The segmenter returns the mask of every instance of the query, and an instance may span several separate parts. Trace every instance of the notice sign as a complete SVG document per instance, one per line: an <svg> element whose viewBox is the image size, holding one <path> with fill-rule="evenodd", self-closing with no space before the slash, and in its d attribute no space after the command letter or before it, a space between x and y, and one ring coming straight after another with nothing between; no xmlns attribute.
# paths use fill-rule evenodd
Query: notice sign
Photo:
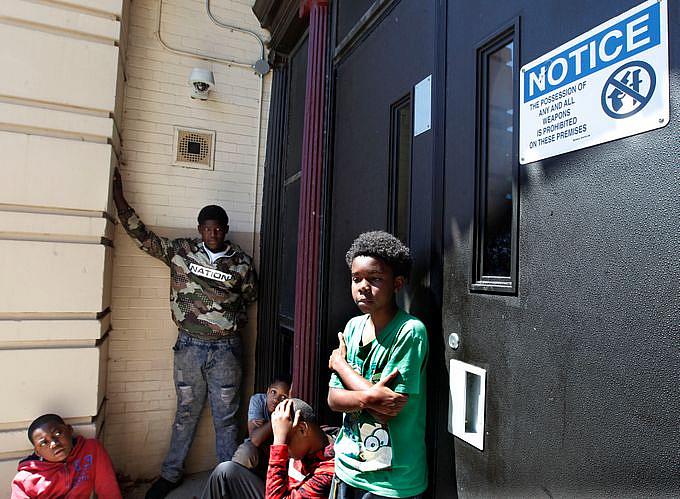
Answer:
<svg viewBox="0 0 680 499"><path fill-rule="evenodd" d="M669 119L669 84L667 0L650 0L600 25L524 66L520 74L519 154L521 165L546 158L665 126Z"/></svg>

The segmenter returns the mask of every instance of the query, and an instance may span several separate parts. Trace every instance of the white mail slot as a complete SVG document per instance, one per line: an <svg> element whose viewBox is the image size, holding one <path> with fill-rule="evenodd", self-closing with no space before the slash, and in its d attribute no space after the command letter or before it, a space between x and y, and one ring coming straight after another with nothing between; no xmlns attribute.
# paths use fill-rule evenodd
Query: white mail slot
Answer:
<svg viewBox="0 0 680 499"><path fill-rule="evenodd" d="M484 431L486 370L479 367L456 360L450 359L450 381L449 432L480 450L483 450L484 438Z"/></svg>

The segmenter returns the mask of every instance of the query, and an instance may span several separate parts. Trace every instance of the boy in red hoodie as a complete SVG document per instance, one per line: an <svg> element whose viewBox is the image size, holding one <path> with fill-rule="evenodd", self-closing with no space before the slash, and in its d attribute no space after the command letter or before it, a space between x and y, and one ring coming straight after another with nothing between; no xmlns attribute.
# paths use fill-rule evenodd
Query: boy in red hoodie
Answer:
<svg viewBox="0 0 680 499"><path fill-rule="evenodd" d="M57 414L46 414L33 421L28 430L28 437L34 447L34 453L21 461L18 466L18 472L12 483L12 499L21 499L38 497L46 499L88 499L94 491L102 499L121 499L121 494L110 458L102 445L95 439L86 439L80 436L73 438L73 429Z"/></svg>

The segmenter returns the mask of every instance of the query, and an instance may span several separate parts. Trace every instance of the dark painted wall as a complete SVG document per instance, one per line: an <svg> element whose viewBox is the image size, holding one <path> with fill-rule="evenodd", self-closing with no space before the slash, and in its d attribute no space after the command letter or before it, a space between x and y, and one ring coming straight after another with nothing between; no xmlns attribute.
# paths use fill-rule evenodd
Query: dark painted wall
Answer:
<svg viewBox="0 0 680 499"><path fill-rule="evenodd" d="M308 41L306 35L291 55L288 70L290 76L288 90L289 94L288 113L288 118L286 130L286 144L285 175L282 188L283 192L282 219L283 226L282 233L282 246L279 289L280 303L280 314L292 332L292 325L294 316L297 248L298 218L300 195L300 179L299 174L301 167L305 101Z"/></svg>
<svg viewBox="0 0 680 499"><path fill-rule="evenodd" d="M374 0L336 0L338 5L337 10L337 33L336 42L339 43L344 38L371 6L371 5L375 3Z"/></svg>
<svg viewBox="0 0 680 499"><path fill-rule="evenodd" d="M475 45L520 15L521 65L639 3L627 0L553 2L480 0L449 2L446 144L444 302L443 337L454 331L462 336L462 348L447 355L488 369L485 450L481 452L456 439L455 452L459 496L463 497L665 497L680 494L678 449L679 295L678 240L680 140L680 1L670 0L671 123L664 128L520 167L519 278L517 297L470 293L475 151Z"/></svg>
<svg viewBox="0 0 680 499"><path fill-rule="evenodd" d="M519 283L516 297L471 293L471 239L474 210L476 47L480 41L520 16L520 66L636 4L633 0L551 2L538 0L470 1L448 0L445 105L445 179L444 186L443 342L452 331L462 334L462 348L456 352L446 348L446 359L455 358L488 368L485 451L479 451L442 433L441 413L433 416L440 434L435 440L439 462L434 478L437 497L533 497L670 497L679 495L678 437L678 358L680 275L677 258L679 206L680 0L670 0L671 123L665 128L519 167ZM421 54L431 49L434 24L419 32L414 28L417 9L425 0L401 0L394 12L405 12L383 24L338 66L333 118L335 146L331 160L331 201L327 287L322 290L328 308L320 341L322 357L335 343L335 333L356 310L351 301L344 252L358 231L387 226L387 105L401 96L402 88L413 83L403 70L432 71ZM338 41L346 34L371 2L338 1ZM430 380L447 381L446 362L432 358ZM418 216L424 219L426 199L416 198ZM328 374L321 363L320 375L322 387ZM456 479L446 459L455 460Z"/></svg>
<svg viewBox="0 0 680 499"><path fill-rule="evenodd" d="M307 51L305 44L308 19L298 17L299 2L294 0L255 0L253 10L264 27L272 34L268 59L272 65L273 75L264 173L262 230L260 262L260 290L258 310L258 327L255 380L257 389L265 389L274 376L290 376L292 368L292 299L282 304L282 297L289 298L295 285L295 278L282 277L283 271L290 269L283 262L289 260L295 263L297 215L299 189L290 181L291 173L299 171L303 121Z"/></svg>
<svg viewBox="0 0 680 499"><path fill-rule="evenodd" d="M332 169L332 185L330 249L329 263L330 269L328 311L329 332L327 336L329 347L337 342L337 330L342 329L349 318L360 313L351 299L349 272L343 256L358 233L369 230L386 229L388 225L388 183L390 156L390 105L410 93L413 85L432 72L432 36L428 30L432 19L432 8L411 2L400 2L385 20L336 67L335 89L334 150ZM398 58L408 58L408 68L393 64ZM404 45L393 45L394 51L390 49L392 41L400 37ZM421 163L416 156L413 167L417 169ZM429 156L423 167L430 168ZM413 146L418 147L421 143L416 139Z"/></svg>
<svg viewBox="0 0 680 499"><path fill-rule="evenodd" d="M360 314L350 295L350 275L345 259L345 253L356 236L367 230L387 230L389 222L390 121L392 104L411 93L413 86L433 72L434 36L432 30L434 11L432 2L397 1L361 40L346 52L345 58L336 62L334 77L333 153L330 172L331 178L327 268L328 284L323 293L326 305L325 326L320 335L322 358L326 359L332 348L337 347L337 334L351 317ZM412 248L418 264L413 273L412 297L420 304L427 301L426 292L419 284L429 271L425 259L429 257L429 205L431 186L431 133L426 133L413 139L412 168L412 224L418 224L412 231ZM329 373L321 363L320 399L325 400ZM343 10L349 2L339 2L338 19L351 15ZM408 66L394 63L409 60ZM338 420L338 415L328 413L329 417Z"/></svg>
<svg viewBox="0 0 680 499"><path fill-rule="evenodd" d="M412 86L432 72L432 40L428 34L413 28L416 20L426 19L431 22L432 9L415 6L412 2L401 2L387 18L343 61L336 67L335 92L335 118L334 155L332 168L333 182L331 214L331 252L329 261L331 266L330 293L335 299L329 302L330 326L335 330L342 327L349 318L359 313L351 299L349 273L343 257L352 241L359 233L367 230L386 229L388 222L388 194L390 105L411 92ZM389 51L390 42L400 36L403 41L400 53ZM409 58L409 68L402 68L392 64L399 57ZM334 332L330 337L338 339Z"/></svg>

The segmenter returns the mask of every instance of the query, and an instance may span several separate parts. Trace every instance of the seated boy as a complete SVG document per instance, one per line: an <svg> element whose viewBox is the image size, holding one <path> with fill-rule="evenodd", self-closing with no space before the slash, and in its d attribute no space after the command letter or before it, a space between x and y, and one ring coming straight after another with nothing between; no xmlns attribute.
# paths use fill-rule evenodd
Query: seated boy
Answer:
<svg viewBox="0 0 680 499"><path fill-rule="evenodd" d="M271 425L274 439L270 449L269 466L267 471L266 484L260 477L233 461L224 462L218 465L210 476L202 495L202 499L214 498L231 499L299 499L328 498L334 472L333 449L332 439L327 436L316 421L316 417L311 407L302 400L293 398L285 400L278 405L271 416Z"/></svg>
<svg viewBox="0 0 680 499"><path fill-rule="evenodd" d="M261 467L266 471L266 465L269 445L273 436L270 417L279 403L289 397L290 387L289 382L276 378L268 387L266 393L256 393L251 396L248 411L248 427L249 437L237 449L231 460L251 470L258 469L260 463L265 465ZM261 459L262 455L266 459Z"/></svg>
<svg viewBox="0 0 680 499"><path fill-rule="evenodd" d="M329 368L335 372L331 375L328 403L333 411L344 412L343 425L335 445L337 499L356 498L367 499L420 497L427 485L427 471L425 445L426 385L426 362L428 354L428 340L424 324L398 307L395 298L407 279L411 265L410 250L395 237L383 231L363 233L355 240L346 255L346 261L351 270L351 287L353 299L364 315L353 318L347 324L343 333L339 333L339 346L329 358Z"/></svg>
<svg viewBox="0 0 680 499"><path fill-rule="evenodd" d="M21 461L18 466L18 472L12 483L12 499L20 499L38 497L47 499L66 498L89 498L94 491L100 498L113 499L121 499L121 494L109 455L101 444L95 439L86 439L81 436L73 437L72 427L66 424L62 418L55 414L46 414L33 421L28 430L28 437L34 447L34 453Z"/></svg>

